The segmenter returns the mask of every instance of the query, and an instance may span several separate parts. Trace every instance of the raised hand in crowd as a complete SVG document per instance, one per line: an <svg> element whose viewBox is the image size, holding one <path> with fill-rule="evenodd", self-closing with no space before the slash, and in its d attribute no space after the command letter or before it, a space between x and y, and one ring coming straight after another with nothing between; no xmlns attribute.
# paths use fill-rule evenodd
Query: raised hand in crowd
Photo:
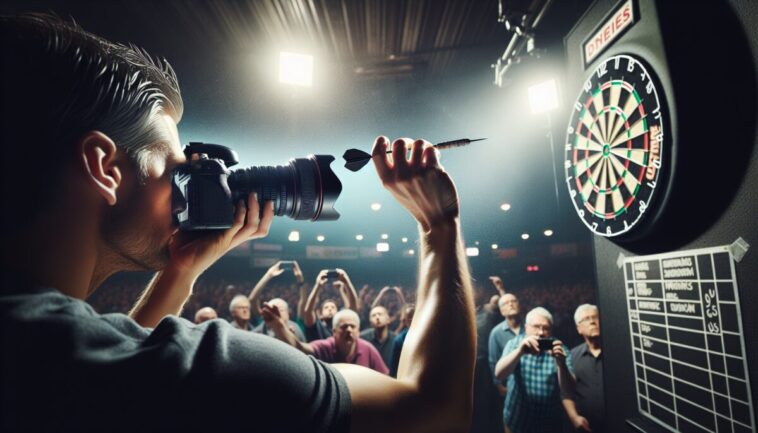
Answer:
<svg viewBox="0 0 758 433"><path fill-rule="evenodd" d="M337 267L337 279L334 283L335 288L337 288L344 303L344 308L350 309L354 311L360 311L360 301L354 286L347 272Z"/></svg>
<svg viewBox="0 0 758 433"><path fill-rule="evenodd" d="M282 267L282 261L279 261L273 265L266 271L253 288L248 296L251 306L251 319L254 323L261 314L261 309L259 300L261 294L270 281L274 278L279 276L286 271Z"/></svg>
<svg viewBox="0 0 758 433"><path fill-rule="evenodd" d="M506 294L504 285L501 278L498 276L490 276L489 279L492 283L498 292L500 296L502 296Z"/></svg>

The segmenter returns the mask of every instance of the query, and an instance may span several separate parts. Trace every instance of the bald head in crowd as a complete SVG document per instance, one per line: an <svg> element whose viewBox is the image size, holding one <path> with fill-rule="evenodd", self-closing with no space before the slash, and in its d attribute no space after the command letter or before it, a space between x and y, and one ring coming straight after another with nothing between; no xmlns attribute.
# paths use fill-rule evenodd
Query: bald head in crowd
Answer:
<svg viewBox="0 0 758 433"><path fill-rule="evenodd" d="M194 320L194 324L200 324L206 321L211 320L218 318L218 316L216 312L213 308L209 307L203 307L196 312Z"/></svg>

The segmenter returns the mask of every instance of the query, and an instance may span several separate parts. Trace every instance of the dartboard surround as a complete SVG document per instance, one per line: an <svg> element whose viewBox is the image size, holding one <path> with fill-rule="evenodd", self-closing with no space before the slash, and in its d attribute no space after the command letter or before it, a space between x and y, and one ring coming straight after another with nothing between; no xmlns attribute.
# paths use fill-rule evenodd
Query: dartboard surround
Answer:
<svg viewBox="0 0 758 433"><path fill-rule="evenodd" d="M588 228L598 235L610 237L621 235L641 227L658 206L652 197L661 186L664 157L669 157L665 153L664 116L667 112L660 97L657 77L638 58L628 55L616 55L603 60L587 79L575 103L567 130L564 162L566 183L577 213Z"/></svg>

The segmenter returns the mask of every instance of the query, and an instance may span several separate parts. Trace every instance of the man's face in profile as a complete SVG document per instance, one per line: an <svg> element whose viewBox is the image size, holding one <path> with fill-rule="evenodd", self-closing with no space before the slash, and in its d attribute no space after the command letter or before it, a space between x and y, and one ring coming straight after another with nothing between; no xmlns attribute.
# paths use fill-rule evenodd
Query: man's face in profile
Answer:
<svg viewBox="0 0 758 433"><path fill-rule="evenodd" d="M150 151L146 163L145 178L140 182L138 168L134 163L124 164L126 168L122 174L122 181L118 188L116 204L108 208L103 228L103 238L108 248L116 254L124 268L131 270L156 270L163 269L169 261L169 241L178 230L173 215L182 209L172 209L172 184L171 173L174 168L186 161L180 145L176 124L173 118L167 114L160 114L157 127L162 128L166 141Z"/></svg>

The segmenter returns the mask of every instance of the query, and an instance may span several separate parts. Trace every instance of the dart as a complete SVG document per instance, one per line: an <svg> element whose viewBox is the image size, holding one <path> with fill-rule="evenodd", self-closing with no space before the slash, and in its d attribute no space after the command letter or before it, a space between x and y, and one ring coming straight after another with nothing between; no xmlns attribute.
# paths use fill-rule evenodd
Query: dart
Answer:
<svg viewBox="0 0 758 433"><path fill-rule="evenodd" d="M343 156L346 162L345 167L353 172L357 172L366 165L371 158L371 155L358 149L353 148L346 151ZM433 147L440 150L455 147L464 146L477 141L487 140L486 138L472 139L465 138L433 144ZM393 153L389 149L386 153Z"/></svg>

